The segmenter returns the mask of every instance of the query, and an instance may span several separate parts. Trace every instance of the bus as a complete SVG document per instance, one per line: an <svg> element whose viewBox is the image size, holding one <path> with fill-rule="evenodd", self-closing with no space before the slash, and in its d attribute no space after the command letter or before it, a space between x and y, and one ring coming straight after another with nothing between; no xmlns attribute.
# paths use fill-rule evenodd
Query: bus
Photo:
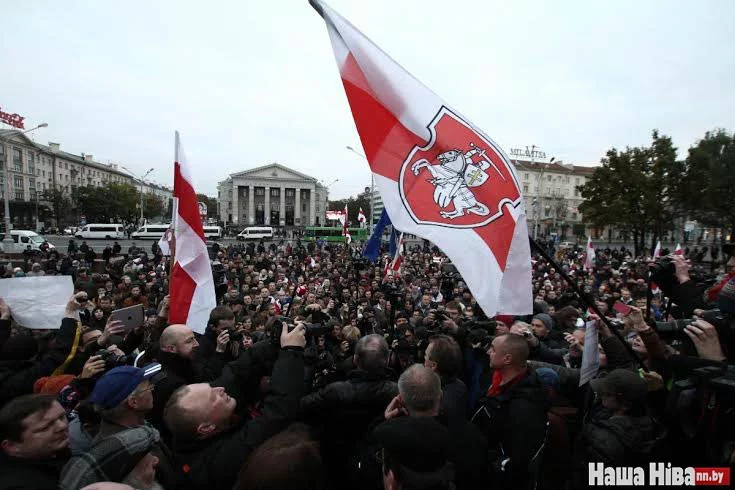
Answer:
<svg viewBox="0 0 735 490"><path fill-rule="evenodd" d="M150 225L150 224L139 228L139 229L132 233L132 239L154 239L159 240L168 229L169 229L170 225L166 224Z"/></svg>
<svg viewBox="0 0 735 490"><path fill-rule="evenodd" d="M328 242L343 242L345 239L342 233L343 229L340 227L305 227L304 241L315 241L319 238ZM348 228L351 237L353 242L367 240L369 236L367 228Z"/></svg>
<svg viewBox="0 0 735 490"><path fill-rule="evenodd" d="M222 228L218 226L208 226L203 226L203 231L206 239L217 239L222 238Z"/></svg>

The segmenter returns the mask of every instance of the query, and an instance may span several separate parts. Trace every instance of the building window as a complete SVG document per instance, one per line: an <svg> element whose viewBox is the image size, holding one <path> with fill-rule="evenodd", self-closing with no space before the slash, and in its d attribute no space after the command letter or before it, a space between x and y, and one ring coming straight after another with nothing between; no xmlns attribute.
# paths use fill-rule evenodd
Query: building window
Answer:
<svg viewBox="0 0 735 490"><path fill-rule="evenodd" d="M23 170L22 159L21 154L21 150L17 149L13 149L13 170L16 172L22 172Z"/></svg>
<svg viewBox="0 0 735 490"><path fill-rule="evenodd" d="M580 180L578 176L576 179L575 177L575 185L579 185L579 182Z"/></svg>
<svg viewBox="0 0 735 490"><path fill-rule="evenodd" d="M29 152L28 155L28 172L31 174L35 174L36 171L35 166L35 156L34 154Z"/></svg>
<svg viewBox="0 0 735 490"><path fill-rule="evenodd" d="M24 192L21 188L21 190L16 190L15 193L15 199L21 201L25 200L24 199Z"/></svg>
<svg viewBox="0 0 735 490"><path fill-rule="evenodd" d="M22 189L23 187L23 177L21 176L15 176L14 179L14 185L16 189Z"/></svg>
<svg viewBox="0 0 735 490"><path fill-rule="evenodd" d="M295 193L295 190L293 189L286 189L286 197L294 197Z"/></svg>
<svg viewBox="0 0 735 490"><path fill-rule="evenodd" d="M2 168L2 166L4 163L5 158L4 151L4 146L0 144L0 168Z"/></svg>
<svg viewBox="0 0 735 490"><path fill-rule="evenodd" d="M552 179L551 175L547 175L547 182L551 182L551 177Z"/></svg>
<svg viewBox="0 0 735 490"><path fill-rule="evenodd" d="M577 213L575 212L573 212L571 216L572 218L572 220L576 220L577 218Z"/></svg>
<svg viewBox="0 0 735 490"><path fill-rule="evenodd" d="M270 192L271 197L279 197L280 193L280 189L278 188L272 188L271 187Z"/></svg>
<svg viewBox="0 0 735 490"><path fill-rule="evenodd" d="M529 173L524 173L524 180L528 180L529 178Z"/></svg>
<svg viewBox="0 0 735 490"><path fill-rule="evenodd" d="M302 206L302 212L305 213L306 211L306 203L302 203L301 208Z"/></svg>
<svg viewBox="0 0 735 490"><path fill-rule="evenodd" d="M264 196L265 194L265 189L262 187L256 187L255 190L255 196Z"/></svg>
<svg viewBox="0 0 735 490"><path fill-rule="evenodd" d="M579 196L579 190L575 188L574 192L574 196L577 197Z"/></svg>
<svg viewBox="0 0 735 490"><path fill-rule="evenodd" d="M528 190L528 186L529 185L525 184L523 186L523 192L526 192L527 194Z"/></svg>
<svg viewBox="0 0 735 490"><path fill-rule="evenodd" d="M29 178L29 188L31 191L35 190L36 186L36 179L34 178Z"/></svg>

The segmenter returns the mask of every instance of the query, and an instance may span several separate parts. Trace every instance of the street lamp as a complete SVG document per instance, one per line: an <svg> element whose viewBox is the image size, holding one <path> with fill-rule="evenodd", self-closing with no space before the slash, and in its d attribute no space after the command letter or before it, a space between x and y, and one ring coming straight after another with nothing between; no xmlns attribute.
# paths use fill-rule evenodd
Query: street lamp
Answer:
<svg viewBox="0 0 735 490"><path fill-rule="evenodd" d="M10 161L9 155L5 160L4 164L5 193L4 192L5 230L5 235L3 239L3 250L8 254L13 248L14 242L10 232L11 228L10 209L9 203L10 185L9 173L8 169ZM35 127L24 131L13 134L23 134L28 133L37 129L49 127L47 123L41 123ZM5 153L10 154L10 139L5 139L7 150Z"/></svg>
<svg viewBox="0 0 735 490"><path fill-rule="evenodd" d="M369 229L372 234L373 225L374 203L374 176L371 171L370 201L370 206ZM346 148L347 150L352 152L369 162L366 157L366 156L361 153L357 151L351 146L347 145Z"/></svg>
<svg viewBox="0 0 735 490"><path fill-rule="evenodd" d="M140 182L141 186L140 196L140 226L143 226L144 220L144 207L143 194L144 180L150 173L154 171L154 168L150 168L142 177L138 177L135 173L128 169L124 166L121 167L129 173Z"/></svg>

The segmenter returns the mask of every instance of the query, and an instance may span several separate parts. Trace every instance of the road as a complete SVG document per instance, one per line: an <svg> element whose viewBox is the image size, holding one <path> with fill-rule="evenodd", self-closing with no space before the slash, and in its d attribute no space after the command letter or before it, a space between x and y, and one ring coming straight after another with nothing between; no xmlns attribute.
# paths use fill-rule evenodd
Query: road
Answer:
<svg viewBox="0 0 735 490"><path fill-rule="evenodd" d="M70 239L74 239L78 246L83 241L68 235L63 236L59 235L43 235L46 239L61 251L66 251ZM123 240L117 240L124 252L134 243L138 246L150 251L152 244L158 240L146 239L131 240L125 239ZM95 250L95 252L101 253L108 244L112 246L116 240L94 239L87 239L87 244ZM216 240L219 244L228 245L237 241L233 238L228 237Z"/></svg>

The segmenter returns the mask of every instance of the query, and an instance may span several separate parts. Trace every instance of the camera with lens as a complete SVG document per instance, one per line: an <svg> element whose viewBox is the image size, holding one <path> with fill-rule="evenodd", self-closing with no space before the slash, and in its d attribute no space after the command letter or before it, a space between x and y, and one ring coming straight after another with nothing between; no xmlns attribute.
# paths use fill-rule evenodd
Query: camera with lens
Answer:
<svg viewBox="0 0 735 490"><path fill-rule="evenodd" d="M109 370L119 366L128 365L132 365L136 356L130 355L118 355L108 350L104 349L100 349L92 355L98 356L105 361L105 371Z"/></svg>
<svg viewBox="0 0 735 490"><path fill-rule="evenodd" d="M269 335L272 341L279 342L282 329L284 324L286 324L290 333L296 326L292 319L287 317L278 317L273 322L270 328ZM331 327L320 323L305 323L305 334L307 337L312 336L318 336L325 335L331 331Z"/></svg>
<svg viewBox="0 0 735 490"><path fill-rule="evenodd" d="M228 328L227 330L229 335L230 341L238 342L238 343L242 342L243 338L243 333L239 331L234 328Z"/></svg>
<svg viewBox="0 0 735 490"><path fill-rule="evenodd" d="M672 259L667 256L659 257L653 264L649 266L651 281L656 283L666 296L670 296L675 284L675 278L676 268Z"/></svg>

